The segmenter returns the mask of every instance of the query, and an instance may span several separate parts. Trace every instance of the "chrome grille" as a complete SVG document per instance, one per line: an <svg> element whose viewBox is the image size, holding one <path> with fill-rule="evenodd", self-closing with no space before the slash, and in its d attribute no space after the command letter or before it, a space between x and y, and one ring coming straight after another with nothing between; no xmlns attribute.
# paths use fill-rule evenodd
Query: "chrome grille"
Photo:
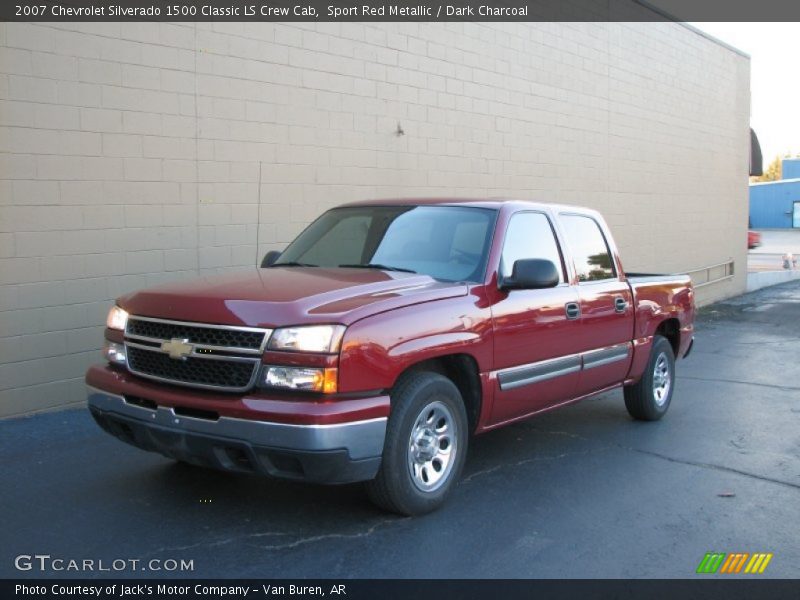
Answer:
<svg viewBox="0 0 800 600"><path fill-rule="evenodd" d="M183 360L171 359L168 354L137 346L129 345L127 349L128 365L133 372L150 375L161 379L183 384L235 389L245 389L249 386L253 373L255 363L250 360L243 362L236 362L229 360L209 360L205 358L189 357Z"/></svg>
<svg viewBox="0 0 800 600"><path fill-rule="evenodd" d="M242 327L211 325L171 321L159 319L131 316L128 320L126 331L126 338L148 341L167 341L173 339L185 339L190 343L213 348L223 348L235 351L247 351L261 353L265 344L268 330Z"/></svg>
<svg viewBox="0 0 800 600"><path fill-rule="evenodd" d="M260 357L272 330L254 328L175 321L146 317L130 316L126 327L125 340L128 368L134 374L154 380L185 386L224 391L245 391L252 387L255 381L260 363ZM185 356L170 355L170 347L161 347L166 342L183 342L186 346Z"/></svg>

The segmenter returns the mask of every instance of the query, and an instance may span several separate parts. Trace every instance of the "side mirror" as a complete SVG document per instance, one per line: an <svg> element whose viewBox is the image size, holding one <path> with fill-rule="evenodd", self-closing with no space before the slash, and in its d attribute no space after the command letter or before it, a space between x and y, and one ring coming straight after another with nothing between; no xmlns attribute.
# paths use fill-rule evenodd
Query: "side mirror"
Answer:
<svg viewBox="0 0 800 600"><path fill-rule="evenodd" d="M551 261L543 259L520 259L514 262L511 276L503 279L500 283L500 289L508 290L517 289L539 289L555 287L559 284L560 278L556 265Z"/></svg>
<svg viewBox="0 0 800 600"><path fill-rule="evenodd" d="M278 259L281 255L281 252L276 250L271 250L265 255L261 263L261 268L271 267Z"/></svg>

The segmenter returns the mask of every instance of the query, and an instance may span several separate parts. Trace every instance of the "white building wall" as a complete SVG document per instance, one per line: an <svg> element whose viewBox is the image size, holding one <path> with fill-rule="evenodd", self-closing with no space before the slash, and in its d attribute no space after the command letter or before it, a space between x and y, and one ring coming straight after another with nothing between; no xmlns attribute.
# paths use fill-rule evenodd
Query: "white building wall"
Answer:
<svg viewBox="0 0 800 600"><path fill-rule="evenodd" d="M698 290L701 303L745 290L749 97L749 59L676 23L541 23L279 24L235 23L0 24L0 417L82 401L84 368L99 359L105 313L115 297L144 286L219 270L252 267L268 249L281 248L319 212L342 201L403 195L510 196L588 205L606 214L629 270L681 271L734 259L736 277Z"/></svg>

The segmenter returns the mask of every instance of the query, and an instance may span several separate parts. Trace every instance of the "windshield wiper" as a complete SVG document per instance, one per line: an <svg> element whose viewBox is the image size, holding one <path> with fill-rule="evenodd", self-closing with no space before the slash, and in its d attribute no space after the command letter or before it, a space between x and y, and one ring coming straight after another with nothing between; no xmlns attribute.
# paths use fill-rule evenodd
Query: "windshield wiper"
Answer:
<svg viewBox="0 0 800 600"><path fill-rule="evenodd" d="M409 269L381 264L375 263L369 263L365 264L341 264L337 266L344 268L354 268L375 269L391 271L413 273L417 273L416 271Z"/></svg>
<svg viewBox="0 0 800 600"><path fill-rule="evenodd" d="M293 261L288 262L280 263L273 263L269 268L278 267L286 267L284 266L293 267L317 267L320 265Z"/></svg>

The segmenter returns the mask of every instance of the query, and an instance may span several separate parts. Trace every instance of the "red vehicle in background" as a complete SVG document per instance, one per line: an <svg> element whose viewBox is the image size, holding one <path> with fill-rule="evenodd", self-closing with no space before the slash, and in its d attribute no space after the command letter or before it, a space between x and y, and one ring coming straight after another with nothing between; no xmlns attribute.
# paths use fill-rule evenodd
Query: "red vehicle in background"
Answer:
<svg viewBox="0 0 800 600"><path fill-rule="evenodd" d="M625 273L606 223L598 213L588 209L511 200L410 199L351 204L328 210L281 253L269 252L261 268L160 286L120 297L108 316L103 365L91 367L86 375L90 413L105 430L132 445L190 463L228 470L323 483L365 482L369 496L385 509L409 515L425 513L440 506L460 476L471 434L479 434L621 386L627 410L635 419L658 420L668 411L675 385L675 359L687 356L693 343L694 296L688 276Z"/></svg>
<svg viewBox="0 0 800 600"><path fill-rule="evenodd" d="M748 230L748 249L753 249L761 246L761 235L759 232Z"/></svg>

